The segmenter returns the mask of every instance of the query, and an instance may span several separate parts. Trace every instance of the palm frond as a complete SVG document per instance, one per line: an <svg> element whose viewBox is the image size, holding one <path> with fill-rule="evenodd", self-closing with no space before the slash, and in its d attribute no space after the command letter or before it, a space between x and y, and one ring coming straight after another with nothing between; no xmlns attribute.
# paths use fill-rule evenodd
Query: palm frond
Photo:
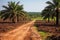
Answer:
<svg viewBox="0 0 60 40"><path fill-rule="evenodd" d="M52 2L48 1L46 3L50 5L54 5Z"/></svg>
<svg viewBox="0 0 60 40"><path fill-rule="evenodd" d="M9 9L8 7L3 5L2 7L6 9L6 10Z"/></svg>

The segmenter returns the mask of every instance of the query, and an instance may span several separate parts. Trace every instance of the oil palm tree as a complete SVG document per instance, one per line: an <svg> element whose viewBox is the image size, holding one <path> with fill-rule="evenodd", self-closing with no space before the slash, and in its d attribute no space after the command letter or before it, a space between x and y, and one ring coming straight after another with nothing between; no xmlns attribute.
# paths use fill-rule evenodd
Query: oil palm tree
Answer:
<svg viewBox="0 0 60 40"><path fill-rule="evenodd" d="M45 2L49 5L47 6L51 6L52 12L55 12L52 14L56 16L56 24L58 27L59 21L59 12L60 4L60 0L52 0L52 2L49 1Z"/></svg>
<svg viewBox="0 0 60 40"><path fill-rule="evenodd" d="M48 19L48 23L50 20L51 14L52 10L51 12L51 8L52 7L48 6L46 7L45 7L44 11L43 9L41 16L42 14L43 19Z"/></svg>
<svg viewBox="0 0 60 40"><path fill-rule="evenodd" d="M7 6L4 5L3 8L6 8L0 12L2 13L0 14L2 19L4 20L9 19L13 21L14 22L18 22L20 17L21 17L21 20L24 15L25 17L25 12L23 10L23 5L19 5L19 2L16 3L11 1L10 3L9 1Z"/></svg>

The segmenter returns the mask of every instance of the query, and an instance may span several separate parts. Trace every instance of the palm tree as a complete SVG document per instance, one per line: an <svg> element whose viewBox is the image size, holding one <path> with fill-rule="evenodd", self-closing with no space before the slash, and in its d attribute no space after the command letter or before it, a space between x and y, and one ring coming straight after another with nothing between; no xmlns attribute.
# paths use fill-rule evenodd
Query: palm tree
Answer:
<svg viewBox="0 0 60 40"><path fill-rule="evenodd" d="M59 21L59 12L60 4L60 0L52 0L52 2L48 1L45 3L50 4L47 6L51 6L52 11L55 12L52 14L56 16L56 24L58 27Z"/></svg>
<svg viewBox="0 0 60 40"><path fill-rule="evenodd" d="M10 3L9 1L7 6L3 6L3 8L6 8L0 12L2 13L0 14L2 19L4 20L9 19L13 21L14 22L19 22L19 18L21 18L21 19L25 16L25 12L23 10L23 5L19 5L19 2L16 3L11 1Z"/></svg>
<svg viewBox="0 0 60 40"><path fill-rule="evenodd" d="M41 16L42 14L43 19L48 19L48 23L50 21L51 13L51 9L48 5L47 7L45 7L44 11L43 9Z"/></svg>

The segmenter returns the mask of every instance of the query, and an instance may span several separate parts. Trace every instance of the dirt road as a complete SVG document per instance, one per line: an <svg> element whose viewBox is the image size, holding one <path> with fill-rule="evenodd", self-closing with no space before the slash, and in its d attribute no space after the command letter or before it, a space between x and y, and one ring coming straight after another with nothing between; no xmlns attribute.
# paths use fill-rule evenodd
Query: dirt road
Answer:
<svg viewBox="0 0 60 40"><path fill-rule="evenodd" d="M32 21L19 27L7 33L1 33L0 36L0 40L41 40L40 36L33 26L33 25L35 21Z"/></svg>

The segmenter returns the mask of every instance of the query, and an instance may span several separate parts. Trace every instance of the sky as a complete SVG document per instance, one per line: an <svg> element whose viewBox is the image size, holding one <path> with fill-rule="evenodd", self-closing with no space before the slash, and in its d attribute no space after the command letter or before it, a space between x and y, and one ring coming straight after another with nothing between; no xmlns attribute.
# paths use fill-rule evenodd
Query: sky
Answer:
<svg viewBox="0 0 60 40"><path fill-rule="evenodd" d="M52 1L50 0L0 0L0 10L3 10L2 6L4 5L8 5L6 4L10 1L15 1L16 2L20 1L20 4L22 4L25 11L30 12L40 12L47 6L46 2L48 1Z"/></svg>

